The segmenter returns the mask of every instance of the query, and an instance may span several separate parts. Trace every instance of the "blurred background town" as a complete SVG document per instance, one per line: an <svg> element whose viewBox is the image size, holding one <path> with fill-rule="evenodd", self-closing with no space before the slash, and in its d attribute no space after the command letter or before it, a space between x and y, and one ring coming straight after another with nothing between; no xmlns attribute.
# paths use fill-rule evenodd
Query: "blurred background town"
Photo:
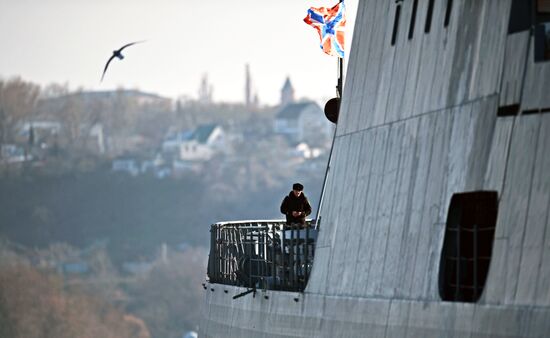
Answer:
<svg viewBox="0 0 550 338"><path fill-rule="evenodd" d="M253 75L248 64L242 67L242 100L238 103L214 102L213 89L206 73L196 85L196 95L173 99L134 89L106 91L71 90L64 84L39 85L18 77L0 79L0 273L0 337L180 337L197 329L209 243L209 225L217 221L252 219L282 219L278 206L295 181L302 182L313 206L317 207L334 127L325 117L320 103L295 96L291 76L280 84L279 104L262 104L253 89Z"/></svg>

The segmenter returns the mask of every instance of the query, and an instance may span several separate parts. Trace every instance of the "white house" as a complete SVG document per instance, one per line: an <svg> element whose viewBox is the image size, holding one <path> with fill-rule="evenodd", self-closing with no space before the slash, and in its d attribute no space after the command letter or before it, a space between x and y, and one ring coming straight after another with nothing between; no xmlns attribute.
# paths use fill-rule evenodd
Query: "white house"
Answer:
<svg viewBox="0 0 550 338"><path fill-rule="evenodd" d="M95 150L100 154L104 154L106 149L105 147L105 143L104 130L103 125L100 123L95 123L89 130L89 138L94 141L95 146L96 146Z"/></svg>
<svg viewBox="0 0 550 338"><path fill-rule="evenodd" d="M162 144L161 149L162 147L162 152L166 153L177 152L179 151L180 145L190 139L193 133L193 131L180 131L182 132L177 132L170 135L170 136L166 137Z"/></svg>
<svg viewBox="0 0 550 338"><path fill-rule="evenodd" d="M304 141L308 141L313 140L321 135L324 137L330 135L331 125L326 118L322 109L314 102L303 102L299 103L291 103L282 107L275 117L274 126L275 133L281 134L287 136L292 141L298 143Z"/></svg>
<svg viewBox="0 0 550 338"><path fill-rule="evenodd" d="M199 125L188 138L180 143L179 147L180 153L180 159L186 161L204 161L209 160L212 156L218 152L222 152L225 150L226 142L226 136L221 126L214 124Z"/></svg>
<svg viewBox="0 0 550 338"><path fill-rule="evenodd" d="M307 143L303 142L295 146L292 151L291 154L295 156L299 156L305 159L310 159L319 157L323 152L322 148L310 147Z"/></svg>

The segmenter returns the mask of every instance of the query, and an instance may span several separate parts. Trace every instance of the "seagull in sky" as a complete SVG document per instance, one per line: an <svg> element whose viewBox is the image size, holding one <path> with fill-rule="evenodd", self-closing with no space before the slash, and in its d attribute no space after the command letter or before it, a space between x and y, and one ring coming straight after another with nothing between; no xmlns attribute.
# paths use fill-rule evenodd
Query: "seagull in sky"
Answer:
<svg viewBox="0 0 550 338"><path fill-rule="evenodd" d="M105 66L100 82L102 81L109 65L112 60L116 57L121 60L125 58L124 57L121 52L125 48L135 44L144 42L144 40L140 41L138 41L126 44L119 49L114 51L113 52L112 56L109 58Z"/></svg>

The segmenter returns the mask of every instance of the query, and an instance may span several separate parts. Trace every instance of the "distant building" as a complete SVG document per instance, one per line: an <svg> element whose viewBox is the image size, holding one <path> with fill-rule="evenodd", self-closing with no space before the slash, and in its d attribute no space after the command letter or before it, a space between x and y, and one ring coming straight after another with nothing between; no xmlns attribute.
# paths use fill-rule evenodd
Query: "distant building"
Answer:
<svg viewBox="0 0 550 338"><path fill-rule="evenodd" d="M249 64L245 64L245 106L248 108L257 108L259 105L259 100L258 95L255 89L253 91L253 83L251 75L250 70Z"/></svg>
<svg viewBox="0 0 550 338"><path fill-rule="evenodd" d="M306 142L328 136L330 133L331 126L329 121L325 117L322 109L315 102L303 102L301 103L291 103L283 106L277 114L274 123L274 132L286 136L290 141L295 143Z"/></svg>
<svg viewBox="0 0 550 338"><path fill-rule="evenodd" d="M116 172L125 172L131 175L132 176L137 176L140 172L140 168L138 164L137 160L130 158L119 158L112 161L112 170Z"/></svg>
<svg viewBox="0 0 550 338"><path fill-rule="evenodd" d="M160 96L156 94L144 92L137 90L130 90L122 89L124 90L104 91L85 91L72 93L67 95L49 99L50 101L63 102L69 99L81 99L85 103L89 103L94 101L111 100L119 98L134 100L138 105L155 105L160 107L164 107L164 109L169 110L172 104L171 99Z"/></svg>
<svg viewBox="0 0 550 338"><path fill-rule="evenodd" d="M218 124L207 124L198 126L188 138L180 143L179 150L180 159L186 161L205 161L210 159L215 153L224 151L226 146L226 138L224 130Z"/></svg>
<svg viewBox="0 0 550 338"><path fill-rule="evenodd" d="M14 144L2 144L0 147L0 161L7 163L14 163L23 162L32 159L25 154L24 148Z"/></svg>
<svg viewBox="0 0 550 338"><path fill-rule="evenodd" d="M246 64L245 67L245 106L249 107L250 106L251 106L252 101L251 84L251 80L249 64Z"/></svg>
<svg viewBox="0 0 550 338"><path fill-rule="evenodd" d="M179 149L182 143L190 139L194 131L180 131L175 133L174 133L165 138L165 139L162 143L161 147L163 153L179 152Z"/></svg>
<svg viewBox="0 0 550 338"><path fill-rule="evenodd" d="M280 101L281 106L283 106L294 102L294 89L292 85L289 77L287 77L284 84L282 89L281 90L281 103Z"/></svg>
<svg viewBox="0 0 550 338"><path fill-rule="evenodd" d="M203 104L210 104L212 103L213 93L213 87L208 81L208 75L204 74L201 80L201 83L199 88L198 97L199 102Z"/></svg>
<svg viewBox="0 0 550 338"><path fill-rule="evenodd" d="M56 121L45 121L39 120L37 121L30 121L22 123L19 129L19 134L26 136L31 132L31 128L34 133L55 135L59 133L61 128L61 123Z"/></svg>
<svg viewBox="0 0 550 338"><path fill-rule="evenodd" d="M92 141L89 145L90 146L96 150L99 154L104 154L106 149L105 146L104 129L102 124L100 123L95 123L89 130L88 138Z"/></svg>
<svg viewBox="0 0 550 338"><path fill-rule="evenodd" d="M305 159L317 158L318 157L323 153L323 150L319 148L311 147L307 144L307 143L304 142L297 144L292 151L291 155L298 156L299 156Z"/></svg>
<svg viewBox="0 0 550 338"><path fill-rule="evenodd" d="M57 121L43 120L33 120L20 123L16 128L18 143L25 143L32 148L36 146L43 149L54 146L63 127L61 123Z"/></svg>
<svg viewBox="0 0 550 338"><path fill-rule="evenodd" d="M20 142L25 141L32 146L37 146L44 149L55 145L60 134L67 133L68 126L59 121L37 120L23 122L17 127L17 131ZM102 123L96 122L92 124L88 123L82 123L78 126L79 130L79 134L81 139L88 149L98 154L104 154L106 150L104 128Z"/></svg>

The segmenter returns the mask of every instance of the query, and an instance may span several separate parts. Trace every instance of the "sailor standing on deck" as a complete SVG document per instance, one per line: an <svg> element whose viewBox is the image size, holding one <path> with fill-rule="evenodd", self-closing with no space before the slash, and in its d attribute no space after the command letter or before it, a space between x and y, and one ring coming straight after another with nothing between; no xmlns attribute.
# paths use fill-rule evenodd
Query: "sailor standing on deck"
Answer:
<svg viewBox="0 0 550 338"><path fill-rule="evenodd" d="M299 183L295 183L292 188L293 190L284 199L281 204L280 209L281 213L286 214L286 224L299 224L303 226L306 224L305 219L312 211L311 206L307 198L303 192L303 185Z"/></svg>

